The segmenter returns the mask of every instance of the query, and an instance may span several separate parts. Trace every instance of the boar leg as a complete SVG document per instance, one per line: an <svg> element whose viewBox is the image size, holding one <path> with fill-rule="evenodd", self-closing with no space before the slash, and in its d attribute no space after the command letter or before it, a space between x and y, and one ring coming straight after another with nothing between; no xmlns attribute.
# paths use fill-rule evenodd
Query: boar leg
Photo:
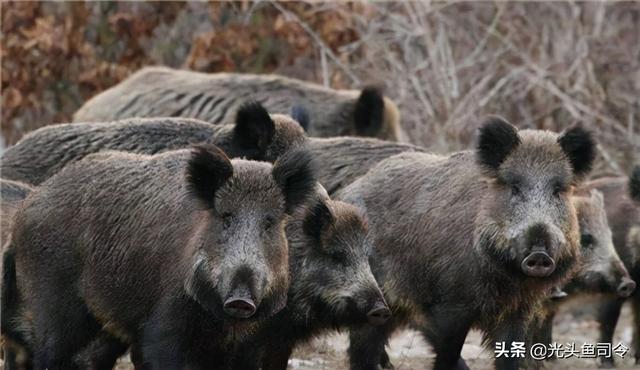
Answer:
<svg viewBox="0 0 640 370"><path fill-rule="evenodd" d="M634 320L633 335L633 347L635 354L635 363L640 365L640 294L637 293L632 296L631 304L632 303L633 316Z"/></svg>
<svg viewBox="0 0 640 370"><path fill-rule="evenodd" d="M380 365L381 369L390 370L394 369L395 368L391 362L390 357L388 354L389 353L385 350L383 350L383 352L381 356Z"/></svg>
<svg viewBox="0 0 640 370"><path fill-rule="evenodd" d="M144 364L150 369L182 370L187 368L187 358L189 330L188 312L180 312L178 302L161 302L150 320L145 324L143 332L142 352ZM196 317L193 315L194 322Z"/></svg>
<svg viewBox="0 0 640 370"><path fill-rule="evenodd" d="M350 330L350 345L348 351L351 370L377 370L389 336L394 329L396 325L393 320L389 320L386 324L379 326L366 325L360 328Z"/></svg>
<svg viewBox="0 0 640 370"><path fill-rule="evenodd" d="M608 299L601 304L598 315L598 320L600 323L600 335L599 342L612 343L615 330L624 300L616 299ZM604 367L614 367L614 361L613 357L605 358L601 358L601 362Z"/></svg>
<svg viewBox="0 0 640 370"><path fill-rule="evenodd" d="M279 346L268 346L265 352L269 356L263 356L262 366L262 370L287 370L288 361L293 351L293 347L286 345L281 345ZM250 370L248 369L241 369L244 370Z"/></svg>
<svg viewBox="0 0 640 370"><path fill-rule="evenodd" d="M75 296L75 292L68 291L63 293L49 287L49 289L35 289L39 294L33 305L35 346L34 351L34 369L66 369L77 369L78 367L74 360L74 355L89 343L99 330L99 326L79 297Z"/></svg>
<svg viewBox="0 0 640 370"><path fill-rule="evenodd" d="M514 342L525 342L525 348L527 348L525 326L528 320L526 314L519 312L515 312L503 318L497 324L489 337L491 341L490 343L503 342L510 346ZM518 370L521 362L519 357L497 357L495 360L495 366L496 370Z"/></svg>
<svg viewBox="0 0 640 370"><path fill-rule="evenodd" d="M260 370L260 363L263 363L263 370L266 365L266 361L263 361L263 355L265 352L262 346L255 342L251 341L248 341L238 346L237 346L233 353L231 370Z"/></svg>
<svg viewBox="0 0 640 370"><path fill-rule="evenodd" d="M160 302L152 316L144 325L142 347L143 364L145 369L153 370L157 369L164 370L226 369L228 365L229 355L222 350L220 339L217 335L223 336L220 321L215 320L209 312L205 312L197 303L187 296L173 297L169 295Z"/></svg>
<svg viewBox="0 0 640 370"><path fill-rule="evenodd" d="M471 327L472 320L464 309L460 310L456 310L449 307L438 307L432 310L432 314L428 320L428 325L421 330L424 336L432 346L436 354L433 370L448 370L452 369L461 370L467 370L469 369L465 362L461 357L461 351L468 333Z"/></svg>
<svg viewBox="0 0 640 370"><path fill-rule="evenodd" d="M533 325L536 326L531 329L533 333L532 338L529 342L530 345L534 343L541 343L547 345L551 345L553 338L553 322L555 315L555 310L550 310L546 313L542 322L538 325ZM555 360L555 356L549 358L549 360Z"/></svg>
<svg viewBox="0 0 640 370"><path fill-rule="evenodd" d="M126 353L129 346L110 334L102 330L96 338L77 355L75 360L79 367L83 369L100 370L109 370L113 368L118 358Z"/></svg>

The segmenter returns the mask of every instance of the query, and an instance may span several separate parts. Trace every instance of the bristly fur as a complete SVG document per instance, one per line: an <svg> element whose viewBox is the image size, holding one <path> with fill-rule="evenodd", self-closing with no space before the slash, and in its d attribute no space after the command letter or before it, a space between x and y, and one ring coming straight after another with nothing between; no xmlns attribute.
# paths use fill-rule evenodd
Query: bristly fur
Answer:
<svg viewBox="0 0 640 370"><path fill-rule="evenodd" d="M264 107L259 102L253 101L248 101L238 109L234 129L234 138L240 146L247 148L257 148L260 152L264 151L272 140L275 133L275 124Z"/></svg>
<svg viewBox="0 0 640 370"><path fill-rule="evenodd" d="M579 177L581 177L589 173L592 167L596 154L596 144L591 133L580 126L575 126L565 131L558 139L558 142L569 159L575 174Z"/></svg>
<svg viewBox="0 0 640 370"><path fill-rule="evenodd" d="M324 200L318 200L315 205L308 210L305 216L303 224L303 229L305 233L317 241L321 241L321 237L324 230L334 222L334 218L333 215L327 206Z"/></svg>
<svg viewBox="0 0 640 370"><path fill-rule="evenodd" d="M491 170L497 170L512 150L516 148L520 143L520 139L516 128L501 117L489 117L480 128L478 138L477 151L478 161L480 165Z"/></svg>
<svg viewBox="0 0 640 370"><path fill-rule="evenodd" d="M209 208L213 207L215 193L233 174L233 167L230 161L224 152L216 146L210 145L199 145L194 147L191 158L188 164L186 175L187 182L189 190Z"/></svg>
<svg viewBox="0 0 640 370"><path fill-rule="evenodd" d="M640 164L639 166L635 166L630 177L629 182L629 189L630 195L633 200L638 201L640 202Z"/></svg>
<svg viewBox="0 0 640 370"><path fill-rule="evenodd" d="M299 206L305 203L314 192L316 185L316 169L312 154L306 149L299 148L291 150L286 153L275 162L272 173L276 182L281 188L285 196L286 205L285 206L287 213L291 213Z"/></svg>
<svg viewBox="0 0 640 370"><path fill-rule="evenodd" d="M363 135L372 136L382 128L384 117L384 99L380 88L369 86L363 89L359 98L356 104L354 115L356 132Z"/></svg>
<svg viewBox="0 0 640 370"><path fill-rule="evenodd" d="M291 108L290 114L293 119L299 123L302 128L306 131L308 131L310 124L310 119L309 112L304 107L299 105L296 105Z"/></svg>

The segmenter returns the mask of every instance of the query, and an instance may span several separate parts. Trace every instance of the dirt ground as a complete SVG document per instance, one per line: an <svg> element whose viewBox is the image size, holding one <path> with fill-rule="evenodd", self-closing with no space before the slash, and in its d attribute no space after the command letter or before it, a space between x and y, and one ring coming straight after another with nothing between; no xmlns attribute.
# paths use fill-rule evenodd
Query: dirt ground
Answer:
<svg viewBox="0 0 640 370"><path fill-rule="evenodd" d="M334 334L320 338L296 351L289 363L289 369L304 370L347 370L346 353L348 343L346 334ZM593 319L591 303L582 301L567 302L556 317L554 324L554 341L561 343L575 343L577 348L584 343L596 343L598 335L598 324ZM416 331L405 330L397 333L392 338L388 349L396 370L422 370L431 368L434 354ZM484 370L493 369L493 353L480 346L481 336L480 332L471 332L463 349L463 356L472 370ZM597 361L593 359L561 359L547 364L546 368L550 370L592 370L599 369ZM632 337L632 320L630 308L626 305L623 310L614 339L614 345L620 342L630 348ZM631 369L640 369L640 367L633 364L633 353L629 352L622 361L617 357L617 368L626 370ZM116 370L134 370L127 357L119 361Z"/></svg>
<svg viewBox="0 0 640 370"><path fill-rule="evenodd" d="M554 324L554 341L561 343L576 343L576 348L580 348L583 343L596 343L598 336L598 323L593 319L591 302L579 301L568 302L556 317ZM310 370L346 370L347 366L345 354L348 344L346 335L332 335L325 338L321 338L309 345L295 352L289 364L289 369ZM434 354L418 332L406 330L395 334L390 343L389 352L396 370L417 370L430 369L434 358ZM480 345L481 339L481 333L475 331L470 333L464 346L462 354L470 368L474 370L484 370L493 369L493 352L486 350ZM546 369L553 370L586 370L599 369L597 361L593 359L560 359L546 365ZM616 332L613 343L622 342L626 347L631 347L632 331L632 317L630 309L627 304L623 310ZM617 358L617 369L640 369L640 366L634 365L633 354L629 353L621 360Z"/></svg>

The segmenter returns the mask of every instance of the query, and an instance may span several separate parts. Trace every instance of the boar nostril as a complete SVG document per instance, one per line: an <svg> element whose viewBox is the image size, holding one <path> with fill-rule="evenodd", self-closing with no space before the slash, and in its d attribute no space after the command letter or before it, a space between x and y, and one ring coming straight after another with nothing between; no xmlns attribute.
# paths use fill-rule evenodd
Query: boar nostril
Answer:
<svg viewBox="0 0 640 370"><path fill-rule="evenodd" d="M521 264L521 268L524 273L529 276L536 277L546 277L550 275L555 269L555 261L545 252L541 252L539 251L531 253L523 260Z"/></svg>
<svg viewBox="0 0 640 370"><path fill-rule="evenodd" d="M618 286L617 291L618 296L624 298L628 297L632 294L636 287L636 283L632 280L628 279L624 279L622 283Z"/></svg>
<svg viewBox="0 0 640 370"><path fill-rule="evenodd" d="M230 297L225 301L224 306L224 312L228 315L237 318L246 318L250 317L254 315L256 311L256 307L254 303L251 299L245 298Z"/></svg>
<svg viewBox="0 0 640 370"><path fill-rule="evenodd" d="M368 320L371 324L376 325L382 325L390 318L391 314L390 310L388 309L386 305L379 303L372 309L367 313Z"/></svg>

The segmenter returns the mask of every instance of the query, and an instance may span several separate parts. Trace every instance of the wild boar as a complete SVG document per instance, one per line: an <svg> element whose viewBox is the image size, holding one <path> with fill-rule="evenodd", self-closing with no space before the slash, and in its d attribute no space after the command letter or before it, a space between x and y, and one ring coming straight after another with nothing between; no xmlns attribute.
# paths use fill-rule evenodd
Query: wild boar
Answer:
<svg viewBox="0 0 640 370"><path fill-rule="evenodd" d="M286 151L303 143L305 139L304 132L297 122L287 116L275 114L270 116L262 105L254 102L249 102L238 109L234 125L222 125L214 126L194 119L170 118L132 119L112 122L73 124L64 124L47 126L30 133L4 153L0 162L0 168L3 178L19 181L34 185L41 183L67 165L81 159L90 154L105 150L115 150L141 154L154 154L170 150L182 149L194 144L205 143L218 145L231 157L244 157L248 159L273 162Z"/></svg>
<svg viewBox="0 0 640 370"><path fill-rule="evenodd" d="M426 148L409 144L386 141L370 138L348 137L340 137L336 138L307 138L307 146L309 150L317 160L318 165L317 174L319 182L326 188L330 196L354 181L384 159L403 152L427 152Z"/></svg>
<svg viewBox="0 0 640 370"><path fill-rule="evenodd" d="M319 200L304 216L295 218L287 225L286 231L289 242L290 286L287 307L266 322L263 328L241 347L237 352L233 368L239 370L285 370L291 353L296 346L324 332L367 323L382 324L391 315L369 266L368 254L371 249L366 223L355 207L345 203L328 199Z"/></svg>
<svg viewBox="0 0 640 370"><path fill-rule="evenodd" d="M10 247L15 253L15 275L2 285L16 289L29 313L32 329L30 345L36 369L74 368L74 355L98 335L107 332L122 343L139 345L145 366L154 369L210 368L212 364L221 364L227 349L285 306L288 286L288 249L284 229L286 217L305 205L315 186L310 154L301 150L290 151L273 164L237 159L231 160L216 146L200 146L192 150L178 150L152 156L115 152L100 152L68 166L40 185L25 201L16 216ZM25 317L15 317L10 322L18 322Z"/></svg>
<svg viewBox="0 0 640 370"><path fill-rule="evenodd" d="M612 231L614 245L616 250L634 281L640 281L640 166L636 166L629 177L606 177L590 181L584 185L585 189L597 189L603 193L608 221ZM605 299L599 312L600 332L600 342L611 343L624 300L623 299ZM630 297L634 319L634 335L632 345L632 350L635 354L636 364L640 364L640 293L636 290ZM604 366L613 366L615 361L611 358L602 358Z"/></svg>
<svg viewBox="0 0 640 370"><path fill-rule="evenodd" d="M352 90L335 90L312 83L276 75L265 75L222 73L208 74L162 67L145 67L115 86L95 96L84 104L74 115L74 122L108 121L133 117L158 117L163 116L196 118L215 124L228 121L241 102L249 96L253 97L273 113L289 113L293 107L297 110L303 109L308 117L306 130L310 136L330 137L335 136L365 136L398 141L401 135L399 112L395 103L373 87L365 87L362 91Z"/></svg>
<svg viewBox="0 0 640 370"><path fill-rule="evenodd" d="M492 118L481 127L476 150L441 156L419 153L402 153L381 162L360 178L337 194L337 198L361 207L368 218L374 246L370 260L372 270L393 313L391 320L381 327L370 327L351 331L349 352L351 369L375 369L382 359L387 338L396 327L406 323L419 328L436 352L435 369L468 368L459 355L469 328L478 328L484 332L486 343L525 341L525 328L535 309L553 286L562 284L576 267L579 256L579 230L575 207L571 200L573 189L590 170L595 156L595 144L590 133L579 127L572 128L560 135L546 131L518 130L502 119ZM495 359L498 370L517 369L520 359L500 357Z"/></svg>
<svg viewBox="0 0 640 370"><path fill-rule="evenodd" d="M585 294L603 293L622 298L626 298L634 291L636 284L630 276L614 247L611 230L608 223L603 196L598 190L593 189L588 192L575 195L573 199L576 209L580 231L581 261L581 268L562 290L570 296L562 299L549 299L545 302L542 314L542 321L537 328L533 328L533 343L552 344L553 319L558 309L566 300Z"/></svg>

